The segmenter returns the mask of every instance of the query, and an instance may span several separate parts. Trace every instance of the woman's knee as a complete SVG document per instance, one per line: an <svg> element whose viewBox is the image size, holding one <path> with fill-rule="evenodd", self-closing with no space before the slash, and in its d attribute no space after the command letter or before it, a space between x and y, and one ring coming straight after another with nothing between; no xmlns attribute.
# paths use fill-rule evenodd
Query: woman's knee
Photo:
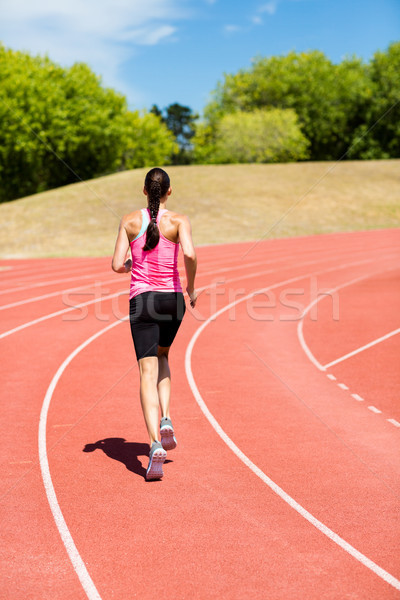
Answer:
<svg viewBox="0 0 400 600"><path fill-rule="evenodd" d="M147 357L143 358L138 361L140 373L141 377L154 378L156 379L158 374L158 358L154 356L150 356L152 357Z"/></svg>

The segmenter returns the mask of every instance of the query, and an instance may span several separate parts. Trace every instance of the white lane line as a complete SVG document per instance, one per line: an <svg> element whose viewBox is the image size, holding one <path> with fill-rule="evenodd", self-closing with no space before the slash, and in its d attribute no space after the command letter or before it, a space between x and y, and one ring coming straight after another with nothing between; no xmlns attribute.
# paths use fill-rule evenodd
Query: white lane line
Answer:
<svg viewBox="0 0 400 600"><path fill-rule="evenodd" d="M349 388L346 384L342 383L338 383L337 385L339 385L337 386L344 390L349 390Z"/></svg>
<svg viewBox="0 0 400 600"><path fill-rule="evenodd" d="M244 270L250 267L262 265L275 264L286 261L289 259L293 259L295 255L291 254L286 256L265 260L256 261L252 263L247 263L235 264L235 266L230 266L217 269L212 271L201 273L203 275L207 275L226 271L230 272L234 270ZM337 256L333 257L323 258L320 257L316 262L316 260L303 261L300 265L312 264L323 261L326 264L327 261L337 261ZM286 266L283 266L282 269L293 267L290 263ZM313 256L316 253L309 253Z"/></svg>
<svg viewBox="0 0 400 600"><path fill-rule="evenodd" d="M66 368L75 357L80 352L85 348L93 341L120 323L122 321L116 321L101 330L89 338L79 346L66 358L57 371L52 380L47 390L43 403L40 415L38 440L39 456L39 461L44 485L49 504L58 530L74 569L89 600L102 600L77 549L73 539L66 523L57 499L50 472L47 454L47 443L46 438L47 418L50 405L53 394L59 380Z"/></svg>
<svg viewBox="0 0 400 600"><path fill-rule="evenodd" d="M50 278L57 274L60 276L67 276L77 271L80 272L84 272L92 269L97 267L91 263L87 263L86 265L71 265L67 267L63 265L54 265L54 269L47 269L43 271L37 273L34 267L29 271L31 276L22 278L18 277L20 276L15 277L11 280L8 280L8 283L13 283L28 284L28 285L32 282L36 281L40 278L46 277ZM41 281L45 281L43 278Z"/></svg>
<svg viewBox="0 0 400 600"><path fill-rule="evenodd" d="M242 452L225 432L209 410L202 397L195 382L191 366L191 360L194 344L206 326L227 310L257 294L286 284L291 281L287 280L253 292L245 297L235 300L213 314L198 328L188 344L185 356L185 370L189 385L200 408L212 427L232 451L242 462L283 500L304 518L340 547L386 582L400 591L400 581L355 548L311 514L273 481Z"/></svg>
<svg viewBox="0 0 400 600"><path fill-rule="evenodd" d="M37 282L26 286L22 286L11 288L6 289L0 291L0 295L21 291L24 291L28 289L33 289L39 287L43 287L71 281L78 281L83 279L87 279L91 277L95 278L103 274L104 274L104 270L96 274L91 273L91 274L84 275L65 278L58 279L54 280Z"/></svg>
<svg viewBox="0 0 400 600"><path fill-rule="evenodd" d="M356 400L360 402L363 402L364 400L361 396L355 393L352 393L351 396Z"/></svg>
<svg viewBox="0 0 400 600"><path fill-rule="evenodd" d="M330 380L335 381L336 379L336 377L332 374L327 374L327 376Z"/></svg>
<svg viewBox="0 0 400 600"><path fill-rule="evenodd" d="M121 280L116 280L118 279L114 278L113 279L93 281L94 282L87 283L80 286L61 290L39 296L29 298L24 300L18 301L5 305L0 306L0 311L3 310L26 304L28 304L66 293L70 293L72 292L90 287L93 287L105 284L116 283L121 283Z"/></svg>
<svg viewBox="0 0 400 600"><path fill-rule="evenodd" d="M381 414L382 412L382 411L373 406L368 406L368 409L376 414Z"/></svg>
<svg viewBox="0 0 400 600"><path fill-rule="evenodd" d="M400 427L400 423L394 419L392 418L388 419L386 420L395 426L398 427Z"/></svg>
<svg viewBox="0 0 400 600"><path fill-rule="evenodd" d="M391 337L400 333L400 328L395 330L367 344L347 354L324 365L325 369L337 364L377 344Z"/></svg>
<svg viewBox="0 0 400 600"><path fill-rule="evenodd" d="M280 262L286 258L281 259L276 260L278 261L268 260L269 261L264 260L256 261L251 263L247 263L244 265L238 265L219 268L211 271L200 273L200 275L205 275L221 273L226 271L230 272L234 270L238 270L255 266L266 265L272 263Z"/></svg>
<svg viewBox="0 0 400 600"><path fill-rule="evenodd" d="M128 290L124 290L116 293L92 300L64 309L51 313L31 321L23 324L0 334L0 339L2 339L17 332L34 325L47 320L55 317L90 305L117 297L123 295L128 294Z"/></svg>
<svg viewBox="0 0 400 600"><path fill-rule="evenodd" d="M359 282L377 275L398 269L398 265L397 267L392 267L383 271L378 271L359 277L353 279L347 282L329 290L316 298L306 307L300 320L297 327L297 333L300 345L311 362L321 371L325 371L332 363L330 363L324 366L319 362L313 354L305 341L303 330L304 323L304 319L313 306L314 306L328 295Z"/></svg>
<svg viewBox="0 0 400 600"><path fill-rule="evenodd" d="M14 282L19 281L23 282L31 280L33 276L41 277L48 274L50 275L58 271L68 272L75 266L70 263L69 264L52 262L51 264L43 264L40 266L26 264L20 268L12 267L11 275L16 275L11 280L9 279L5 281ZM81 266L87 266L91 263L87 263L86 265L78 265ZM50 259L54 261L58 259ZM33 259L27 259L28 261Z"/></svg>

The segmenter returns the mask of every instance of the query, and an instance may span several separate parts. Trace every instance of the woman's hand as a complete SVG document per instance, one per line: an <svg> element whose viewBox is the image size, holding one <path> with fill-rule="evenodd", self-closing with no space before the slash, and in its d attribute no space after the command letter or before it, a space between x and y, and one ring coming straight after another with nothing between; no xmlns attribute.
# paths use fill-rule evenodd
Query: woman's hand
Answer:
<svg viewBox="0 0 400 600"><path fill-rule="evenodd" d="M190 301L190 305L193 309L195 307L197 300L197 294L196 290L192 289L191 291L189 288L186 288Z"/></svg>
<svg viewBox="0 0 400 600"><path fill-rule="evenodd" d="M125 271L126 274L132 270L132 261L133 260L129 259L124 263Z"/></svg>

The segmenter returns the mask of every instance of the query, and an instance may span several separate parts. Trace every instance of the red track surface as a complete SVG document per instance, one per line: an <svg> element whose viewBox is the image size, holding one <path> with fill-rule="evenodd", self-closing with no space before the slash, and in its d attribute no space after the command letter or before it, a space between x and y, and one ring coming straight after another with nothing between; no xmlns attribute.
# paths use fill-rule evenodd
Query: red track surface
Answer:
<svg viewBox="0 0 400 600"><path fill-rule="evenodd" d="M148 446L138 398L138 376L128 324L119 320L127 313L128 277L112 274L108 259L3 260L0 284L2 346L1 497L2 528L0 600L150 599L165 597L200 599L387 599L400 597L400 445L399 366L400 334L395 334L325 369L327 365L396 330L399 326L399 229L240 244L199 248L198 288L204 287L196 310L186 316L171 355L173 379L172 413L179 447L169 454L162 482L144 482Z"/></svg>

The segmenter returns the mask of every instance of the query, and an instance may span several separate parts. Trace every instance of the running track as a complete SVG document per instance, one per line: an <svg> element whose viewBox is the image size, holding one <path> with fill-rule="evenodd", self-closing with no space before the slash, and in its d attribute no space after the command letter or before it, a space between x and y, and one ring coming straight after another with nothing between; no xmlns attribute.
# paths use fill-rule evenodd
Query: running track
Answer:
<svg viewBox="0 0 400 600"><path fill-rule="evenodd" d="M199 248L198 307L186 315L171 355L173 379L172 413L179 447L169 454L162 482L144 482L148 448L138 397L138 377L128 325L126 321L128 277L113 274L108 259L0 260L2 439L0 600L154 599L162 597L179 599L382 599L400 598L400 422L399 383L400 229L236 244Z"/></svg>

